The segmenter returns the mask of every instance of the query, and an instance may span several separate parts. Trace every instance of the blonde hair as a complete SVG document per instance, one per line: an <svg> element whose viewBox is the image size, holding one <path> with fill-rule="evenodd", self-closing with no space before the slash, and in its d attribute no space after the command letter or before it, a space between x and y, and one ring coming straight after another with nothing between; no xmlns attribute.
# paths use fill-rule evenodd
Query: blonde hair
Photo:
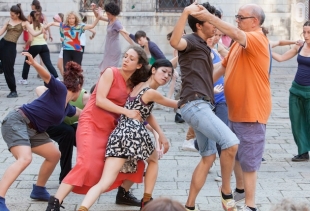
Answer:
<svg viewBox="0 0 310 211"><path fill-rule="evenodd" d="M66 14L64 23L65 25L69 25L69 24L68 20L70 15L74 15L75 17L75 26L81 23L81 17L78 15L79 14L73 11L71 11Z"/></svg>

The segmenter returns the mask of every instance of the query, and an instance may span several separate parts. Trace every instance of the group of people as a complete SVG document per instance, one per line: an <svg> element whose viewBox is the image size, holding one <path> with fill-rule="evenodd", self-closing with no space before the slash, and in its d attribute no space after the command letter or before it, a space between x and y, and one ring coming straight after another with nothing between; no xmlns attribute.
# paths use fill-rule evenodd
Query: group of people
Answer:
<svg viewBox="0 0 310 211"><path fill-rule="evenodd" d="M68 13L63 19L61 14L54 15L54 22L43 24L42 6L33 0L34 10L30 14L30 23L24 15L19 4L12 6L10 12L10 19L0 31L0 35L6 33L0 42L0 62L10 91L9 98L17 97L14 70L17 40L25 28L30 33L26 47L30 45L28 52L21 53L26 57L21 82L26 84L29 67L33 66L44 82L44 86L36 88L37 99L12 111L3 119L1 129L3 138L16 160L5 172L0 182L0 210L8 211L5 202L6 192L15 180L31 162L33 153L40 155L45 159L41 166L36 183L30 195L32 199L48 201L46 211L59 211L66 196L72 192L86 195L78 211L87 211L102 193L117 188L116 203L138 206L145 210L153 199L152 194L156 184L159 157L156 147L166 153L169 149L169 143L152 112L155 103L177 109L185 122L189 124L189 138L202 156L193 173L189 194L184 210L198 210L195 206L196 198L204 184L218 152L220 157L222 184L220 188L221 204L225 211L237 211L236 203L244 200L243 211L256 211L255 195L257 175L261 162L265 144L266 125L271 111L270 73L272 57L279 61L287 60L298 54L298 70L290 91L290 116L294 138L298 147L298 154L291 160L296 161L309 160L310 145L307 130L309 126L307 111L309 78L307 57L309 56L310 40L310 21L306 22L303 28L304 42L301 47L297 45L281 56L271 51L271 44L261 27L265 19L264 11L257 4L248 4L241 7L235 17L238 27L221 20L221 15L217 9L207 2L200 5L196 2L184 8L169 38L170 45L177 51L177 56L169 61L155 43L149 40L144 31L139 31L134 35L126 31L117 18L120 12L119 7L113 3L105 4L106 17L102 13L102 9L91 4L96 20L91 24L81 23L80 16L73 12ZM81 39L86 30L92 30L100 20L108 21L104 59L100 64L100 77L89 94L83 88L84 78L81 66L85 46ZM57 72L51 63L45 32L51 26L58 26L63 44L61 55L63 65L59 62L63 77L63 81L58 80ZM182 84L178 101L162 95L157 89L173 80L177 75L174 70L178 59ZM45 186L59 160L61 167L59 181L60 185L55 195L51 197ZM141 183L145 174L143 199L139 200L129 191L133 183ZM121 67L117 67L122 54L118 35L120 34L131 44L123 56ZM220 33L234 40L228 50L219 41ZM72 168L72 156L73 146L77 147L77 164ZM158 136L156 145L150 138L146 128L154 131ZM230 183L233 170L236 178L236 186L233 190ZM47 70L33 58L39 54ZM193 32L185 35L184 30L187 22ZM53 143L53 139L59 144L59 151Z"/></svg>

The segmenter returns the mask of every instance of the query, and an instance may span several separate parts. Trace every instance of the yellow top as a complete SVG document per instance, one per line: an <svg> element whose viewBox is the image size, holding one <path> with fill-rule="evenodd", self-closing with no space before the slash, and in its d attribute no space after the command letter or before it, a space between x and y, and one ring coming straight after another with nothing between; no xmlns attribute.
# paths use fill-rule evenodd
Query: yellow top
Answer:
<svg viewBox="0 0 310 211"><path fill-rule="evenodd" d="M47 43L45 39L44 40L44 35L43 33L37 36L32 38L31 46L38 45L46 45ZM36 31L41 31L37 26L35 30ZM32 27L33 27L33 24L29 25ZM42 27L43 27L42 23L41 26Z"/></svg>

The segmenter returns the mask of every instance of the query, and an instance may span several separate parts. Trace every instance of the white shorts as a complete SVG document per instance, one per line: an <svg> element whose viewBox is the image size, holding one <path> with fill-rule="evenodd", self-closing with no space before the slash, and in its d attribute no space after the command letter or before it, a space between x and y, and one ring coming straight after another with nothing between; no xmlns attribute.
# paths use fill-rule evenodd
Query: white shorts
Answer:
<svg viewBox="0 0 310 211"><path fill-rule="evenodd" d="M59 58L63 59L63 48L61 48L61 50L59 54Z"/></svg>

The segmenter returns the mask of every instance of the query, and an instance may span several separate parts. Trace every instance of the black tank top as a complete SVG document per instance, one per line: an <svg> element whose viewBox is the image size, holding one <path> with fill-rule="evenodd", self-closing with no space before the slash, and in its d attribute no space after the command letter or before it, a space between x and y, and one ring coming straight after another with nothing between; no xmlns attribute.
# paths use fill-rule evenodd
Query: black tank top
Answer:
<svg viewBox="0 0 310 211"><path fill-rule="evenodd" d="M302 86L310 86L310 57L307 57L300 55L300 52L304 45L300 47L298 51L297 62L298 62L298 66L294 81L298 84Z"/></svg>

